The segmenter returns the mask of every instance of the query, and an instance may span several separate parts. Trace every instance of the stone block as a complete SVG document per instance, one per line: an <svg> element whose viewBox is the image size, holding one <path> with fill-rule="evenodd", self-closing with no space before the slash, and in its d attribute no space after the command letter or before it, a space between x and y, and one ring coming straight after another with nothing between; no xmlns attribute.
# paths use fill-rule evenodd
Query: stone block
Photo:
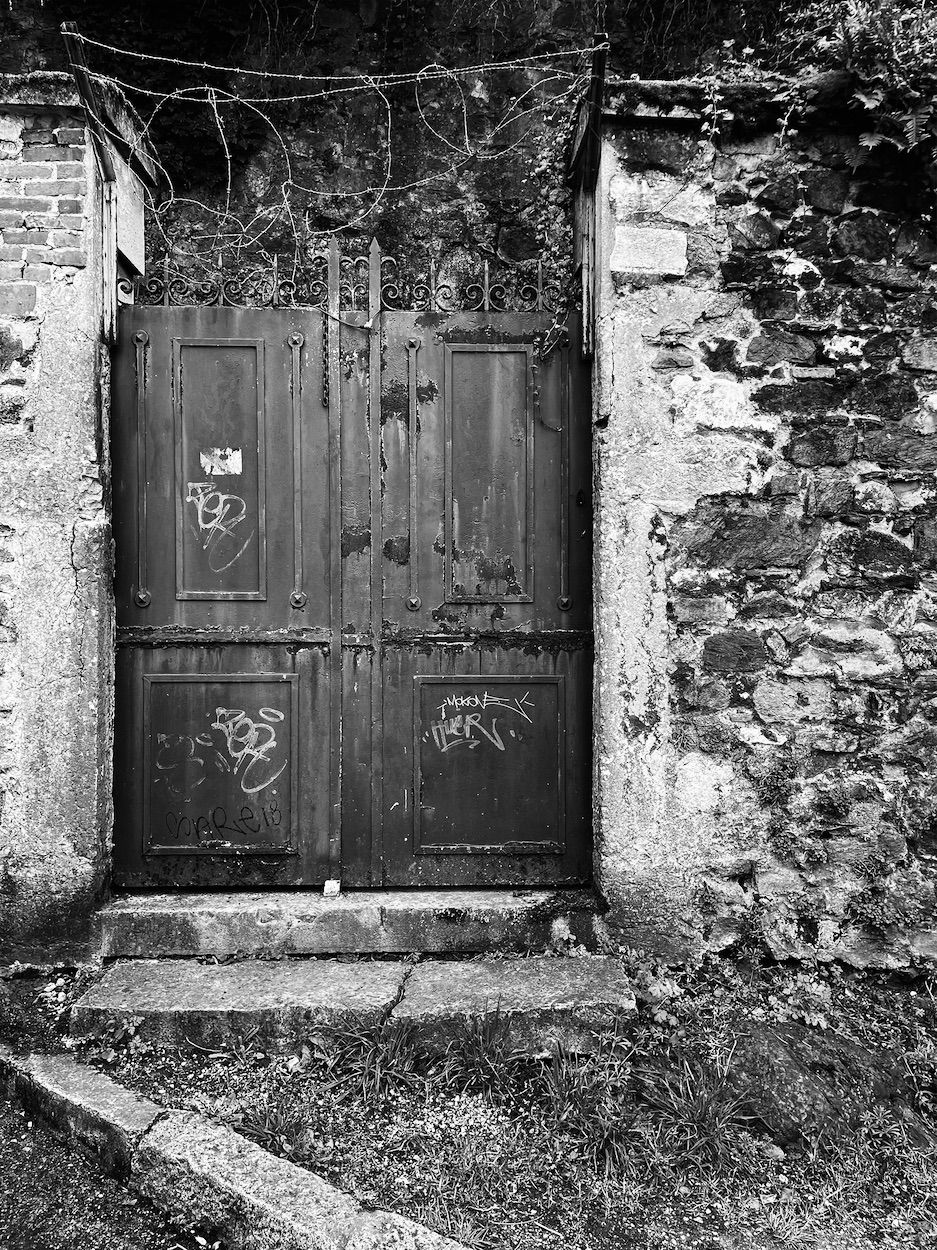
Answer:
<svg viewBox="0 0 937 1250"><path fill-rule="evenodd" d="M131 1184L170 1216L177 1225L189 1228L210 1226L228 1243L249 1250L381 1250L462 1250L453 1242L399 1215L362 1209L355 1200L307 1170L274 1155L231 1130L194 1113L170 1113L147 1133L134 1157Z"/></svg>
<svg viewBox="0 0 937 1250"><path fill-rule="evenodd" d="M857 286L869 286L899 292L920 290L922 286L921 278L911 269L893 265L877 264L873 262L857 261L852 268L852 279Z"/></svg>
<svg viewBox="0 0 937 1250"><path fill-rule="evenodd" d="M84 147L59 144L47 145L35 145L30 143L27 149L32 160L47 162L80 162L84 154Z"/></svg>
<svg viewBox="0 0 937 1250"><path fill-rule="evenodd" d="M760 635L751 630L734 629L709 636L704 643L702 653L702 665L711 671L726 672L754 672L764 668L767 662L767 655L764 644Z"/></svg>
<svg viewBox="0 0 937 1250"><path fill-rule="evenodd" d="M52 207L52 200L48 197L41 197L35 193L26 195L0 195L0 209L9 212L16 210L23 212L48 212Z"/></svg>
<svg viewBox="0 0 937 1250"><path fill-rule="evenodd" d="M729 239L733 247L745 252L770 250L777 246L780 236L780 229L766 212L752 212L740 217L729 225Z"/></svg>
<svg viewBox="0 0 937 1250"><path fill-rule="evenodd" d="M34 284L23 282L0 282L0 316L15 318L25 317L34 311L36 304L36 288Z"/></svg>
<svg viewBox="0 0 937 1250"><path fill-rule="evenodd" d="M837 247L843 255L856 257L869 261L878 261L890 258L892 251L892 232L879 214L863 211L841 219L835 226L833 234Z"/></svg>
<svg viewBox="0 0 937 1250"><path fill-rule="evenodd" d="M66 1138L94 1156L108 1173L121 1177L129 1175L132 1154L142 1136L162 1112L160 1107L128 1090L104 1074L65 1054L55 1055L37 1055L21 1062L22 1079L18 1085L19 1098L25 1106L47 1121Z"/></svg>
<svg viewBox="0 0 937 1250"><path fill-rule="evenodd" d="M862 530L845 530L834 538L826 554L827 566L835 573L846 576L855 575L875 580L910 577L914 570L913 554L910 546L891 534L870 528Z"/></svg>
<svg viewBox="0 0 937 1250"><path fill-rule="evenodd" d="M857 435L854 428L847 426L831 426L820 425L794 430L784 453L794 464L803 467L816 467L822 465L844 465L854 456L857 443Z"/></svg>
<svg viewBox="0 0 937 1250"><path fill-rule="evenodd" d="M31 181L25 184L24 189L27 196L75 196L85 193L85 184L83 179L66 179L64 180L40 181Z"/></svg>
<svg viewBox="0 0 937 1250"><path fill-rule="evenodd" d="M671 550L675 562L679 565L681 558L694 567L746 570L767 567L798 568L815 548L819 534L819 523L802 523L797 511L783 503L755 503L745 505L703 502L680 522L673 532Z"/></svg>
<svg viewBox="0 0 937 1250"><path fill-rule="evenodd" d="M937 337L916 336L907 344L902 354L902 360L907 367L916 371L937 372Z"/></svg>
<svg viewBox="0 0 937 1250"><path fill-rule="evenodd" d="M849 512L852 507L854 488L852 482L846 475L820 472L814 477L809 506L811 513L822 516L842 515Z"/></svg>
<svg viewBox="0 0 937 1250"><path fill-rule="evenodd" d="M621 278L674 277L683 276L687 269L687 239L684 232L669 229L645 228L618 225L615 230L614 245L609 264L612 276Z"/></svg>
<svg viewBox="0 0 937 1250"><path fill-rule="evenodd" d="M54 248L48 254L48 261L54 265L80 268L84 268L87 263L87 255L82 249L66 248Z"/></svg>
<svg viewBox="0 0 937 1250"><path fill-rule="evenodd" d="M654 218L684 226L698 226L708 223L711 215L710 201L700 187L691 182L648 171L640 175L620 173L613 176L610 182L609 197L613 212L619 221L637 220L647 222Z"/></svg>
<svg viewBox="0 0 937 1250"><path fill-rule="evenodd" d="M411 1023L427 1045L441 1047L460 1035L468 1020L510 1016L510 1031L515 1044L535 1051L561 1044L573 1049L593 1049L595 1032L613 1027L621 1014L635 1011L635 997L623 967L614 959L597 957L567 958L539 956L520 960L480 960L457 963L427 961L414 967L404 987L403 997L394 1009L392 1019Z"/></svg>
<svg viewBox="0 0 937 1250"><path fill-rule="evenodd" d="M774 276L774 269L770 257L760 254L749 255L742 252L728 257L722 262L721 271L726 286L730 289L743 289L749 291L756 291L761 284L771 281Z"/></svg>
<svg viewBox="0 0 937 1250"><path fill-rule="evenodd" d="M921 435L902 429L876 429L865 432L862 442L862 453L865 458L886 467L932 473L937 467L937 435Z"/></svg>
<svg viewBox="0 0 937 1250"><path fill-rule="evenodd" d="M215 1043L252 1030L270 1046L291 1045L320 1027L353 1023L368 1025L379 1022L396 1000L407 966L398 962L345 963L334 960L314 960L267 962L247 960L230 964L208 965L186 960L146 960L114 965L73 1007L70 1027L75 1036L100 1035L118 1021L138 1017L140 1034L180 1043L187 1039L203 1043Z"/></svg>
<svg viewBox="0 0 937 1250"><path fill-rule="evenodd" d="M892 420L915 413L919 404L919 396L913 381L908 377L893 373L884 372L859 381L849 390L846 402L851 411L877 415Z"/></svg>
<svg viewBox="0 0 937 1250"><path fill-rule="evenodd" d="M767 207L785 213L791 212L800 201L801 194L798 177L792 171L780 172L769 178L756 197L757 202Z"/></svg>
<svg viewBox="0 0 937 1250"><path fill-rule="evenodd" d="M818 167L801 170L800 178L804 199L810 205L824 212L837 213L841 210L849 190L849 181L847 176L840 171Z"/></svg>
<svg viewBox="0 0 937 1250"><path fill-rule="evenodd" d="M784 362L809 365L813 363L816 355L816 347L812 340L801 335L785 331L774 331L758 336L751 341L748 347L746 360L768 367Z"/></svg>
<svg viewBox="0 0 937 1250"><path fill-rule="evenodd" d="M756 317L762 320L789 320L795 317L798 311L798 296L796 290L785 286L767 285L755 289L751 295L752 309Z"/></svg>

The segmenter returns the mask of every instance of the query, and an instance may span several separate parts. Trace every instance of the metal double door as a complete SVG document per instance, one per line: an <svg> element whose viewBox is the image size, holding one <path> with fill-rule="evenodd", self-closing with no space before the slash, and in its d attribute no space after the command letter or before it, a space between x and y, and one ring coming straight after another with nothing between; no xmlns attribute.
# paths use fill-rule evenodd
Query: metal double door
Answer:
<svg viewBox="0 0 937 1250"><path fill-rule="evenodd" d="M581 883L588 879L590 855L591 513L589 382L573 352L561 347L541 356L551 319L543 313L330 312L326 310L215 307L125 307L114 366L113 468L118 628L115 761L115 883L126 887L279 888L340 880L345 887L450 887Z"/></svg>

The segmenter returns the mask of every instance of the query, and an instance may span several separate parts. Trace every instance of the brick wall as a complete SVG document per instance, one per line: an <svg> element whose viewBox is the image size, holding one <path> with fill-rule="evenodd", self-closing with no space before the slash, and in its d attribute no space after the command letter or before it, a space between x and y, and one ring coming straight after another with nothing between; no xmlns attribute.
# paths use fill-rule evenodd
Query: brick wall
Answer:
<svg viewBox="0 0 937 1250"><path fill-rule="evenodd" d="M605 254L597 406L599 425L599 671L609 749L600 751L598 780L605 874L626 918L648 908L657 943L679 948L752 946L780 957L831 958L886 967L937 959L937 527L937 239L926 217L928 182L911 164L869 165L832 104L801 129L782 135L777 117L743 129L725 122L715 142L703 135L704 105L683 98L681 123L637 121L630 100L607 144L603 176Z"/></svg>

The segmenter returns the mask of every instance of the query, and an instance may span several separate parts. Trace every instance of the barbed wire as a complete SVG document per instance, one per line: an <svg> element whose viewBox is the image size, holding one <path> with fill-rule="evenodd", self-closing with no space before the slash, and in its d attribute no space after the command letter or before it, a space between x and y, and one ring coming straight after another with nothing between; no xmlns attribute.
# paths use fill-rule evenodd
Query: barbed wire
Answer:
<svg viewBox="0 0 937 1250"><path fill-rule="evenodd" d="M198 71L288 82L324 84L315 90L282 94L245 94L207 81L163 90L88 67L88 77L101 85L123 92L141 114L134 154L146 151L161 177L160 193L150 195L149 216L165 250L193 263L215 264L220 251L238 256L262 246L274 230L285 227L293 240L294 265L313 240L361 230L391 195L400 195L456 177L472 164L503 160L531 143L531 129L523 129L524 120L566 108L589 80L584 64L568 70L555 63L592 56L592 46L456 67L433 62L410 73L315 75L211 64L123 48L77 34L82 43L117 57ZM288 128L273 115L278 106L318 102L340 104L362 94L373 96L382 134L374 146L381 172L363 187L330 188L305 182L299 172L309 153L300 154L288 138ZM176 191L173 175L153 142L152 133L167 107L177 104L200 106L208 112L224 161L224 206ZM241 109L258 123L282 171L271 201L245 216L235 210L236 183L229 113ZM403 88L412 88L414 112L433 144L424 150L424 161L445 160L443 167L406 181L393 182L395 117L391 94ZM529 83L494 120L487 120L483 133L474 139L463 79L508 71L526 73ZM451 85L458 98L450 137L427 117L426 87ZM353 212L339 226L311 222L312 208L306 205L300 214L299 197L326 203L345 203ZM184 232L171 231L170 220L186 212L214 225L200 231L190 219ZM523 130L513 142L498 142L514 126ZM103 117L94 120L106 133L111 129Z"/></svg>

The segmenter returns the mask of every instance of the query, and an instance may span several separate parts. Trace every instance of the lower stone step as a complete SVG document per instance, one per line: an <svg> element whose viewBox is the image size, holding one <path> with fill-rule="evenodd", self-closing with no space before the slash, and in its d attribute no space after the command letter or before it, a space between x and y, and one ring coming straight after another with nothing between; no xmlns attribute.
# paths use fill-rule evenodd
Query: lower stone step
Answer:
<svg viewBox="0 0 937 1250"><path fill-rule="evenodd" d="M568 957L535 956L521 959L428 960L414 966L399 961L283 960L214 964L185 960L138 960L112 965L73 1007L70 1028L74 1037L103 1036L118 1025L135 1018L140 1037L178 1043L221 1044L247 1034L269 1047L293 1046L324 1027L353 1023L368 1025L387 1019L410 1023L428 1044L443 1046L473 1019L509 1018L515 1044L536 1048L562 1043L581 1049L597 1031L613 1027L620 1016L634 1010L635 1000L627 975L616 959L596 956Z"/></svg>
<svg viewBox="0 0 937 1250"><path fill-rule="evenodd" d="M408 965L398 961L354 961L304 959L287 961L245 960L227 964L202 963L189 960L138 960L113 965L72 1007L70 1026L73 1036L102 1036L118 1024L137 1018L140 1037L182 1044L187 1040L200 1044L219 1043L250 1032L268 1043L289 1042L319 1027L354 1023L375 1024L387 1015L398 999Z"/></svg>
<svg viewBox="0 0 937 1250"><path fill-rule="evenodd" d="M593 948L599 902L592 890L574 889L558 891L362 891L329 898L310 892L203 894L176 893L137 894L114 898L97 915L100 955L105 958L270 956L360 954L527 952L566 946L570 938Z"/></svg>

